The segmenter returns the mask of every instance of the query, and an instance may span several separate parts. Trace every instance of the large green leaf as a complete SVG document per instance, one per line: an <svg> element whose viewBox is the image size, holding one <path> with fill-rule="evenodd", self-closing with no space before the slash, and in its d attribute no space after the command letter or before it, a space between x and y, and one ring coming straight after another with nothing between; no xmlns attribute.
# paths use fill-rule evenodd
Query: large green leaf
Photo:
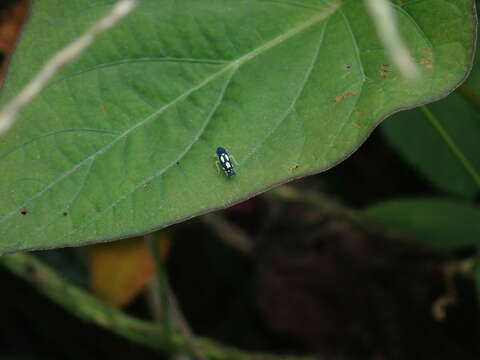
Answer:
<svg viewBox="0 0 480 360"><path fill-rule="evenodd" d="M391 200L372 205L363 211L365 215L381 223L391 226L418 241L440 249L448 249L465 246L477 246L480 241L480 209L468 203L436 198L414 198L408 199Z"/></svg>
<svg viewBox="0 0 480 360"><path fill-rule="evenodd" d="M227 206L291 179L322 171L336 164L353 152L383 118L394 111L442 96L459 83L471 65L476 22L472 0L396 0L394 4L401 31L422 73L422 81L413 86L396 72L378 37L361 1L284 0L142 0L139 7L121 24L97 39L92 47L75 63L66 67L41 95L24 110L15 126L0 142L0 252L79 244L128 236L164 226L212 209ZM111 6L111 1L78 0L74 1L44 0L35 2L31 18L14 56L2 97L2 104L14 95L56 50L73 39ZM237 176L229 179L216 172L214 154L217 146L227 147L240 163Z"/></svg>

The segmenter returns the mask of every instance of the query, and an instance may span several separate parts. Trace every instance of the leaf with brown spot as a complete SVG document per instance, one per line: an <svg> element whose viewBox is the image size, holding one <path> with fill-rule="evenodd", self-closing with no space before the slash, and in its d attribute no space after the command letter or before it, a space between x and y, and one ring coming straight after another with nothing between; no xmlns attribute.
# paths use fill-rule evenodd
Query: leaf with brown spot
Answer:
<svg viewBox="0 0 480 360"><path fill-rule="evenodd" d="M335 97L335 100L337 103L343 101L345 98L356 95L358 93L355 91L346 91L346 92L340 95Z"/></svg>
<svg viewBox="0 0 480 360"><path fill-rule="evenodd" d="M417 62L428 55L421 49L432 48L433 71L419 65L422 80L415 86L397 74L386 81L378 76L380 66L391 62L389 54L384 48L361 0L267 0L142 0L132 13L109 31L99 36L85 53L63 69L42 93L25 107L14 126L0 140L0 253L39 248L69 246L117 239L149 232L209 211L230 206L283 183L329 169L355 152L378 124L393 112L438 99L452 90L464 79L472 64L476 26L473 0L432 0L393 2L401 32L411 55ZM93 0L38 0L12 59L0 102L1 107L24 86L49 58L111 8L109 0L92 7ZM215 148L226 147L240 164L236 177L228 179L215 169ZM23 206L29 209L29 216L17 216ZM295 172L291 170L292 163L300 166Z"/></svg>

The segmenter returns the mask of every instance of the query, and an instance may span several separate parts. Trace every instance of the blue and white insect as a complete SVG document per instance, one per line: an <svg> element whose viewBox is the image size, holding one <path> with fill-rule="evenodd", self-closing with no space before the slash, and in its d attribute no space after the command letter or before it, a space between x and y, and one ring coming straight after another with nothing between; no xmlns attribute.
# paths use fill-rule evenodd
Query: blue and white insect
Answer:
<svg viewBox="0 0 480 360"><path fill-rule="evenodd" d="M222 168L227 176L230 177L235 176L236 174L233 164L232 159L233 161L233 157L230 156L225 148L221 147L217 147L216 152L218 158L217 165L219 164Z"/></svg>

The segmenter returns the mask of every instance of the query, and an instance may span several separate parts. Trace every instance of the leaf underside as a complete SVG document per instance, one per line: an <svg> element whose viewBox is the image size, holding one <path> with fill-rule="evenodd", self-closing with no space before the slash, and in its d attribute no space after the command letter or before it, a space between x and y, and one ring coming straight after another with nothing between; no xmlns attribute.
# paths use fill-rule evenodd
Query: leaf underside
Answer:
<svg viewBox="0 0 480 360"><path fill-rule="evenodd" d="M471 65L475 27L473 0L396 0L393 4L401 32L422 74L422 80L413 86L400 77L383 48L361 1L288 0L142 0L136 10L122 23L100 37L76 62L64 68L39 97L26 107L15 126L0 142L0 253L29 249L77 245L143 233L213 209L227 206L288 180L325 170L343 160L357 148L380 121L394 111L432 100L446 94L462 80ZM43 0L35 2L31 17L11 63L1 100L2 105L22 88L52 54L80 34L111 7L111 2ZM225 146L238 162L237 176L229 179L215 169L215 148Z"/></svg>

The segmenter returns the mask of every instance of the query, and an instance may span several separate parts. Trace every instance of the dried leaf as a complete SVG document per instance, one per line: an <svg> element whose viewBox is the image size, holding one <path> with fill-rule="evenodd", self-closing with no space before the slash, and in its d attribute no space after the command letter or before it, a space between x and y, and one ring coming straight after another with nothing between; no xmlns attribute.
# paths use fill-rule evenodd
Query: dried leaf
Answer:
<svg viewBox="0 0 480 360"><path fill-rule="evenodd" d="M111 243L106 243L94 245L89 247L90 280L91 288L95 294L111 306L122 307L127 305L139 294L143 291L145 287L153 278L155 271L155 265L147 245L144 238L139 237ZM160 241L160 250L162 258L166 258L168 251L170 240L166 233L161 233L157 240Z"/></svg>

